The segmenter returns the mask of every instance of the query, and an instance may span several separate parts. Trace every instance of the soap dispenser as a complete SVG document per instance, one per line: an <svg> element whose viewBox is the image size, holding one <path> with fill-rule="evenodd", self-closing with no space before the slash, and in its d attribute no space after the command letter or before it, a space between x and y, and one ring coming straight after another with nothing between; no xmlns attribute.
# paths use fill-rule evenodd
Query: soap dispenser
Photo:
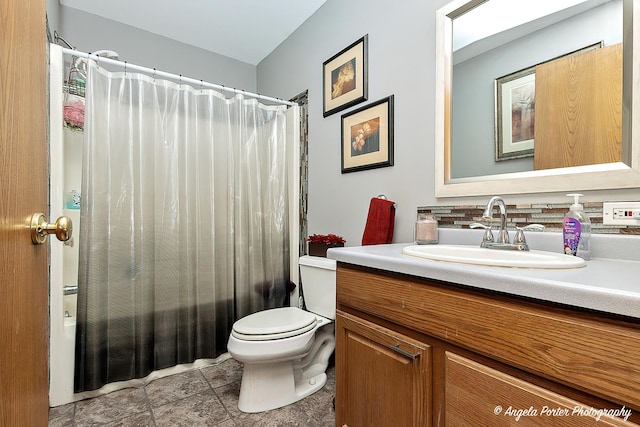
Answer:
<svg viewBox="0 0 640 427"><path fill-rule="evenodd" d="M566 195L574 198L574 202L570 207L569 211L565 215L563 223L563 231L564 253L571 255L578 256L586 260L590 258L589 242L591 234L591 223L589 218L583 210L583 205L579 203L579 198L583 194L571 193Z"/></svg>

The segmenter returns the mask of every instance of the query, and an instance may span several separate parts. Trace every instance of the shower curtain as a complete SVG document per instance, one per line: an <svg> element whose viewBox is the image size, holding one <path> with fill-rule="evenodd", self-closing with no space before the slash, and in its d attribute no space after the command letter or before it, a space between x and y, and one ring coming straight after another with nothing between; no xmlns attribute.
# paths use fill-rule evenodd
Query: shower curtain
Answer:
<svg viewBox="0 0 640 427"><path fill-rule="evenodd" d="M94 390L110 382L146 377L152 371L204 358L215 358L224 352L233 321L252 312L284 305L289 277L287 155L285 106L266 106L238 95L230 100L215 91L199 89L131 72L110 72L90 61L88 74L82 188L79 283L75 370L75 392Z"/></svg>

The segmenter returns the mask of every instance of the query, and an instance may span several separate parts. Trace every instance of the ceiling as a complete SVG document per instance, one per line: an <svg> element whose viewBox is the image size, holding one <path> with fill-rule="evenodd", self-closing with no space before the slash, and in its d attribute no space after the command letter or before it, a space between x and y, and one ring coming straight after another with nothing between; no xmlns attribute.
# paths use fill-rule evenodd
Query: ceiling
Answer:
<svg viewBox="0 0 640 427"><path fill-rule="evenodd" d="M326 0L137 0L60 0L61 5L77 9L194 46L251 64L256 65L270 53L323 4Z"/></svg>

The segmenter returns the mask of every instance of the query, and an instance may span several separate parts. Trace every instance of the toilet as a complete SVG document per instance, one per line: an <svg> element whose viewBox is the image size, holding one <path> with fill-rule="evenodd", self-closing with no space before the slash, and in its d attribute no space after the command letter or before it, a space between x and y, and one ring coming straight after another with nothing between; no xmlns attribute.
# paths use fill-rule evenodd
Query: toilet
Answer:
<svg viewBox="0 0 640 427"><path fill-rule="evenodd" d="M336 307L336 261L330 259L303 255L299 260L300 272L307 311L294 307L288 307L264 310L244 317L235 322L228 343L228 351L232 357L244 365L238 405L240 411L250 413L266 411L288 405L306 397L321 389L327 381L326 371L330 357L335 348L335 330L334 323Z"/></svg>

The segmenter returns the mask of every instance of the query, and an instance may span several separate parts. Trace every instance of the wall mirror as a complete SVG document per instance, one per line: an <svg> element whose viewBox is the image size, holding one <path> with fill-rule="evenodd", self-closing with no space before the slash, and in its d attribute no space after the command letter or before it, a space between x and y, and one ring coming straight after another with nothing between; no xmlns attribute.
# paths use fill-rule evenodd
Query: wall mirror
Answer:
<svg viewBox="0 0 640 427"><path fill-rule="evenodd" d="M504 27L484 19L479 27L482 34L463 37L470 17L483 8L497 7L500 13L506 12L506 7L500 5L501 0L455 0L437 11L436 22L436 175L436 197L456 197L498 194L515 194L607 189L640 188L640 96L634 97L640 83L640 47L634 51L633 45L640 46L640 0L565 0L551 3L564 3L565 8L551 12L539 12L539 17L526 23L518 23L515 16L499 16ZM622 118L617 125L620 135L618 161L534 170L532 156L496 161L496 125L495 86L500 77L579 51L616 44L621 47L622 77L621 106L617 107ZM576 28L586 25L581 19L591 16L602 24L604 18L596 13L610 13L607 22L614 22L598 34L587 30L583 36ZM478 59L489 55L494 69L487 72L482 83L467 77L485 72ZM539 37L551 37L544 50L526 44ZM509 1L521 6L547 3L534 0ZM469 104L477 104L479 109L465 116L460 113ZM504 50L515 45L518 52ZM474 71L462 74L464 66ZM517 15L534 16L534 12L523 13ZM507 59L498 59L506 53ZM544 35L551 28L551 35ZM493 10L491 16L499 15Z"/></svg>

